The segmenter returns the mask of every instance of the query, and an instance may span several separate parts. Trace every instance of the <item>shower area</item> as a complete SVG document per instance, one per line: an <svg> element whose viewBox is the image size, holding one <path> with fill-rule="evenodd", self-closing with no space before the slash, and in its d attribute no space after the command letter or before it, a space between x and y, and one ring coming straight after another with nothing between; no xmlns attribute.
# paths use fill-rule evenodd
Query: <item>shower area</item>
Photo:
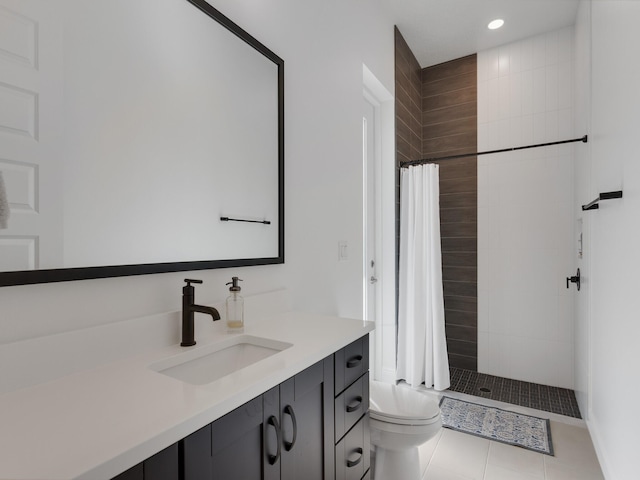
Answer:
<svg viewBox="0 0 640 480"><path fill-rule="evenodd" d="M577 142L487 155L437 160L440 171L440 218L446 335L452 390L577 417L581 416L574 395L573 284L566 284L566 277L573 276L579 249L574 230L578 230L573 203L573 150L584 146ZM561 141L581 137L586 133L574 131L573 106L573 27L569 27L422 69L398 28L395 33L396 83L396 165L398 173L403 162Z"/></svg>

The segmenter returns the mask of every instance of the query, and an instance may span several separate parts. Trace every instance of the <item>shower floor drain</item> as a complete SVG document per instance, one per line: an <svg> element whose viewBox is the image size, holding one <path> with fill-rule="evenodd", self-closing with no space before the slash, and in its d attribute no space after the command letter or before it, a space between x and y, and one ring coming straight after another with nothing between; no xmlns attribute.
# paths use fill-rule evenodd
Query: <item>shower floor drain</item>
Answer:
<svg viewBox="0 0 640 480"><path fill-rule="evenodd" d="M491 391L492 390L486 387L481 387L480 386L479 391L486 393L490 393Z"/></svg>

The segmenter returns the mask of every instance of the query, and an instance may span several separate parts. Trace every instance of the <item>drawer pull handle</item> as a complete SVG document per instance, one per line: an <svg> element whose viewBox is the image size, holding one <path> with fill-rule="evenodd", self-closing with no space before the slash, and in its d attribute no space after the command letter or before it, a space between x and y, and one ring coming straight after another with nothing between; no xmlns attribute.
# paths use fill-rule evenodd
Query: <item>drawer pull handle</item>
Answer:
<svg viewBox="0 0 640 480"><path fill-rule="evenodd" d="M294 446L296 442L297 434L297 426L296 417L293 409L291 405L287 405L284 409L284 413L290 416L292 421L293 427L293 437L291 442L284 441L285 450L290 451Z"/></svg>
<svg viewBox="0 0 640 480"><path fill-rule="evenodd" d="M362 403L363 398L361 396L357 396L355 399L346 406L346 412L350 413L355 411L359 409Z"/></svg>
<svg viewBox="0 0 640 480"><path fill-rule="evenodd" d="M267 454L268 461L270 465L274 465L279 459L281 454L281 433L280 426L276 417L272 415L268 419L267 424L272 425L275 429L276 433L277 445L277 451L276 455Z"/></svg>
<svg viewBox="0 0 640 480"><path fill-rule="evenodd" d="M363 358L362 355L357 355L348 360L346 364L347 368L353 368L359 366Z"/></svg>
<svg viewBox="0 0 640 480"><path fill-rule="evenodd" d="M347 459L347 467L349 468L353 467L357 465L362 461L363 453L363 449L359 447L353 452L359 455L357 459L355 460L351 460Z"/></svg>

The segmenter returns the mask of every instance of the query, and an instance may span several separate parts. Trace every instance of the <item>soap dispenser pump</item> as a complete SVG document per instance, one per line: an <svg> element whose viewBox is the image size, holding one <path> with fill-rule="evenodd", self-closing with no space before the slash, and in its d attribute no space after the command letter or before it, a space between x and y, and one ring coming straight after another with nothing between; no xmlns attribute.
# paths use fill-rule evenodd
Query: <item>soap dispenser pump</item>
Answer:
<svg viewBox="0 0 640 480"><path fill-rule="evenodd" d="M238 282L243 280L232 276L232 282L227 283L226 285L233 285L229 288L230 294L226 300L226 310L227 332L240 333L244 331L244 300L240 294L241 288L238 284Z"/></svg>

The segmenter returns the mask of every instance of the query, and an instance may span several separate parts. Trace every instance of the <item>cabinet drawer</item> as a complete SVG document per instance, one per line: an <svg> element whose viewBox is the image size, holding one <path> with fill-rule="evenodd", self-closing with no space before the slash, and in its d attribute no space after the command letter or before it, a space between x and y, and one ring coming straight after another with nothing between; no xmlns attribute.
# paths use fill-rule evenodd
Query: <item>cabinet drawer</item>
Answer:
<svg viewBox="0 0 640 480"><path fill-rule="evenodd" d="M367 373L357 380L335 399L335 435L336 443L348 431L365 413L369 407L369 374Z"/></svg>
<svg viewBox="0 0 640 480"><path fill-rule="evenodd" d="M369 346L368 335L364 336L335 353L335 393L337 394L341 392L366 372L369 368Z"/></svg>
<svg viewBox="0 0 640 480"><path fill-rule="evenodd" d="M370 466L370 447L369 424L368 414L366 414L336 446L336 480L361 480L361 479Z"/></svg>

